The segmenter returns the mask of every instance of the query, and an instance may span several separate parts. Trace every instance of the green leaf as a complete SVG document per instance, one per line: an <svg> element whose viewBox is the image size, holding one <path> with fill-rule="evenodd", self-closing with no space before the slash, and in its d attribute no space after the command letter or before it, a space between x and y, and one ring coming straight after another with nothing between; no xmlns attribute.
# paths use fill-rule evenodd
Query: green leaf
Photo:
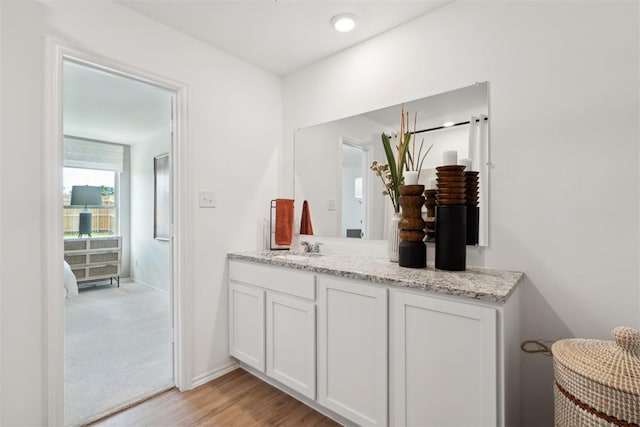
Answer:
<svg viewBox="0 0 640 427"><path fill-rule="evenodd" d="M400 170L399 174L400 182L401 183L403 175L403 170L406 164L406 160L410 143L411 135L410 133L405 133L400 150L400 163L399 161Z"/></svg>
<svg viewBox="0 0 640 427"><path fill-rule="evenodd" d="M381 136L382 140L383 146L387 160L391 177L393 194L392 201L394 208L396 212L398 211L399 191L398 187L399 183L399 178L395 159L389 138L384 132ZM402 176L400 174L400 179Z"/></svg>
<svg viewBox="0 0 640 427"><path fill-rule="evenodd" d="M418 170L417 168L418 174L418 180L421 172L423 163L426 158L426 157L433 147L432 143L422 157L419 157L423 147L424 139L423 139L421 143L418 158L419 156L418 166Z"/></svg>

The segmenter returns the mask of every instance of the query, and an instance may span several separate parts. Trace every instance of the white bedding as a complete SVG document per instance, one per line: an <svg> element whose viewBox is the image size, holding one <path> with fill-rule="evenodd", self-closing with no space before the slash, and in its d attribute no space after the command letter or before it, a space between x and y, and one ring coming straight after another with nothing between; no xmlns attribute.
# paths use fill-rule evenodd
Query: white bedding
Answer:
<svg viewBox="0 0 640 427"><path fill-rule="evenodd" d="M74 297L78 295L78 289L77 282L76 278L71 269L68 263L64 260L64 285L66 297L70 298Z"/></svg>

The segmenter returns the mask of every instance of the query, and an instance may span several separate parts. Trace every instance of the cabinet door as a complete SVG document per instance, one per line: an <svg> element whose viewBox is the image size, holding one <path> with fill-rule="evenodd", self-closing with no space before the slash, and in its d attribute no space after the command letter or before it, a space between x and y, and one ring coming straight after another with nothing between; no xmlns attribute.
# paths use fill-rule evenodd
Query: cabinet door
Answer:
<svg viewBox="0 0 640 427"><path fill-rule="evenodd" d="M315 304L297 299L267 292L266 325L267 375L296 391L311 399L316 399L316 327Z"/></svg>
<svg viewBox="0 0 640 427"><path fill-rule="evenodd" d="M263 373L265 369L265 330L264 291L260 289L242 285L232 282L229 287L230 299L230 352L232 356Z"/></svg>
<svg viewBox="0 0 640 427"><path fill-rule="evenodd" d="M387 356L387 289L351 281L321 277L319 281L318 328L319 343L318 360L318 402L359 425L369 425L382 426L387 425L388 391L387 377L388 373Z"/></svg>
<svg viewBox="0 0 640 427"><path fill-rule="evenodd" d="M392 372L393 420L395 426L497 426L497 345L496 310L488 307L393 291L391 295Z"/></svg>

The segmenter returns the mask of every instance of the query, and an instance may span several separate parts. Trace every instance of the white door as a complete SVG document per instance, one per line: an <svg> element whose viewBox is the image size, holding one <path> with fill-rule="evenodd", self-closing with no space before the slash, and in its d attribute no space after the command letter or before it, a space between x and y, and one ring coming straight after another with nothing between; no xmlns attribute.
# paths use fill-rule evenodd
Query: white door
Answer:
<svg viewBox="0 0 640 427"><path fill-rule="evenodd" d="M368 159L369 154L367 148L352 140L342 136L342 148L341 191L342 195L341 212L341 225L340 236L351 238L370 238L367 231L368 180L370 172L369 168Z"/></svg>
<svg viewBox="0 0 640 427"><path fill-rule="evenodd" d="M313 400L316 396L316 327L315 304L294 298L267 292L266 324L267 374L292 389Z"/></svg>
<svg viewBox="0 0 640 427"><path fill-rule="evenodd" d="M232 356L261 372L265 372L265 323L264 290L231 282L229 287L230 327L230 352Z"/></svg>
<svg viewBox="0 0 640 427"><path fill-rule="evenodd" d="M360 425L387 426L388 389L387 376L388 372L387 357L387 292L385 288L362 284L351 281L319 277L318 330L318 400L321 404L352 421Z"/></svg>
<svg viewBox="0 0 640 427"><path fill-rule="evenodd" d="M497 347L496 312L494 308L461 303L396 291L391 291L391 341L393 390L392 419L395 426L497 426Z"/></svg>

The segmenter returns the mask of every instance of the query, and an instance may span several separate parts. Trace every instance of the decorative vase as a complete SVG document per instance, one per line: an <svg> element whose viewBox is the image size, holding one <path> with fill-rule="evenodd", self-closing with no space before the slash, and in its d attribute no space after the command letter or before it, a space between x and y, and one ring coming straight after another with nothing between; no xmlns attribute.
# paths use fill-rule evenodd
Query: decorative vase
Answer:
<svg viewBox="0 0 640 427"><path fill-rule="evenodd" d="M400 231L399 256L399 264L402 267L417 268L426 268L426 246L423 240L425 235L425 222L422 218L422 206L426 203L423 195L424 189L424 185L401 185L399 188L400 197L399 202L402 209L402 218L399 224Z"/></svg>
<svg viewBox="0 0 640 427"><path fill-rule="evenodd" d="M467 223L467 234L466 245L477 245L479 240L479 209L478 205L479 197L478 199L479 191L479 172L475 171L465 171L466 189Z"/></svg>
<svg viewBox="0 0 640 427"><path fill-rule="evenodd" d="M465 205L446 205L442 206L437 206L436 215L436 242L435 265L437 269L452 271L464 271L466 267L466 221L467 217Z"/></svg>
<svg viewBox="0 0 640 427"><path fill-rule="evenodd" d="M425 197L426 215L426 225L425 230L428 243L429 242L434 242L436 239L435 221L436 213L436 189L427 189L424 193Z"/></svg>
<svg viewBox="0 0 640 427"><path fill-rule="evenodd" d="M390 261L394 262L398 262L399 258L399 223L401 219L401 216L399 212L394 212L390 219L388 235L388 253Z"/></svg>
<svg viewBox="0 0 640 427"><path fill-rule="evenodd" d="M437 182L436 201L436 244L435 265L437 269L452 271L463 271L466 267L467 215L466 207L466 180L464 172L465 165L449 165L436 167Z"/></svg>
<svg viewBox="0 0 640 427"><path fill-rule="evenodd" d="M467 231L466 244L469 245L477 245L479 240L479 207L467 205L466 207L467 215L466 227Z"/></svg>
<svg viewBox="0 0 640 427"><path fill-rule="evenodd" d="M417 185L418 183L418 178L419 172L417 171L406 171L403 173L404 181L404 185Z"/></svg>

